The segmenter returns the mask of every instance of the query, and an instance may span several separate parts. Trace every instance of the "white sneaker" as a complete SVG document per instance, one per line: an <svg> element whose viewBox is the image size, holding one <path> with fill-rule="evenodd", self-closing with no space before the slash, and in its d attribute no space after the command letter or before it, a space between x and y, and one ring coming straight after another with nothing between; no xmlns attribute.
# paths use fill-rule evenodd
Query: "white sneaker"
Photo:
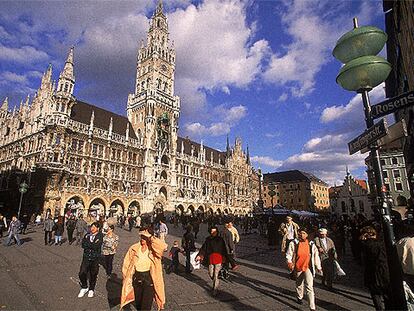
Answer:
<svg viewBox="0 0 414 311"><path fill-rule="evenodd" d="M89 290L88 293L88 297L90 298L94 297L94 291L93 290Z"/></svg>
<svg viewBox="0 0 414 311"><path fill-rule="evenodd" d="M78 295L78 299L79 298L85 297L83 296L88 292L88 288L81 288L81 289Z"/></svg>

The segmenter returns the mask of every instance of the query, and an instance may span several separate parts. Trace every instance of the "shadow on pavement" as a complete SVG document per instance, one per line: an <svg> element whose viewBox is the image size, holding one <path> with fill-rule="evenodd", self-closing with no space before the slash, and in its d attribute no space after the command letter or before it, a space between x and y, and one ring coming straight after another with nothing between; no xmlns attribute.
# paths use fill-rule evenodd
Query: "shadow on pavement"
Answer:
<svg viewBox="0 0 414 311"><path fill-rule="evenodd" d="M121 296L122 290L122 279L117 276L116 274L112 274L112 277L106 281L107 299L109 307L110 308L112 308L119 305L120 303Z"/></svg>

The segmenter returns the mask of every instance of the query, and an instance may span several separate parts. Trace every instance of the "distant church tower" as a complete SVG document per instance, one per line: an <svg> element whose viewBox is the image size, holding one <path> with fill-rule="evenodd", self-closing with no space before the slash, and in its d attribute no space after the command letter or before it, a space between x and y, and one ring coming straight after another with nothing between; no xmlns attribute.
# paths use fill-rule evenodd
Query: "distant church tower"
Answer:
<svg viewBox="0 0 414 311"><path fill-rule="evenodd" d="M145 186L149 203L150 198L159 194L160 189L166 188L170 200L170 193L175 193L176 178L175 165L175 157L177 146L178 121L180 113L180 102L179 97L174 95L174 80L176 56L174 46L170 44L167 19L163 11L163 4L160 0L150 22L146 44L142 42L137 54L137 68L134 94L128 95L127 112L128 118L131 123L138 138L145 149L144 170L144 180L147 185L151 183L154 188L150 190ZM168 166L167 171L164 169ZM162 174L163 178L159 179Z"/></svg>

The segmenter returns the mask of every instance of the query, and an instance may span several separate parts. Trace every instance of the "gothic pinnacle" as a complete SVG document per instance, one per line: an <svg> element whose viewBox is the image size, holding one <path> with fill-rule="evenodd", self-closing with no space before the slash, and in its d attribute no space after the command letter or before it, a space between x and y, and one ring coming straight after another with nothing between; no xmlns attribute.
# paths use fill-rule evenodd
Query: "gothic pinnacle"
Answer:
<svg viewBox="0 0 414 311"><path fill-rule="evenodd" d="M8 97L6 97L3 102L1 107L0 110L8 111Z"/></svg>

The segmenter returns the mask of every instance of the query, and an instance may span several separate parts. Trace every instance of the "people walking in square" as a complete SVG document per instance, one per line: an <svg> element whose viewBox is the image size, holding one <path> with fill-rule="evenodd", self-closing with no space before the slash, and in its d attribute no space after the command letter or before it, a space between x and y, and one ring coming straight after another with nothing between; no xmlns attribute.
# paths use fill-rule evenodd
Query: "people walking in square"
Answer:
<svg viewBox="0 0 414 311"><path fill-rule="evenodd" d="M231 230L232 225L232 221L229 217L224 220L225 225L223 230L221 234L226 245L227 257L228 260L223 263L222 275L225 279L229 277L228 271L231 266L231 270L235 270L239 267L238 266L235 260L235 245L234 236Z"/></svg>
<svg viewBox="0 0 414 311"><path fill-rule="evenodd" d="M19 221L15 215L14 217L13 215L12 220L9 225L8 233L8 237L6 240L5 244L6 246L10 246L12 240L14 240L17 245L20 246L21 244L21 242L19 236L19 232L21 224L20 219Z"/></svg>
<svg viewBox="0 0 414 311"><path fill-rule="evenodd" d="M43 226L44 234L44 244L47 245L52 243L52 235L54 224L54 222L50 213L44 222Z"/></svg>
<svg viewBox="0 0 414 311"><path fill-rule="evenodd" d="M126 305L134 301L137 310L151 310L154 299L155 300L158 310L163 309L165 302L165 293L162 266L161 260L164 250L168 247L165 242L149 233L148 228L142 227L139 232L140 240L138 243L132 245L125 256L122 268L123 282L121 300L121 309Z"/></svg>
<svg viewBox="0 0 414 311"><path fill-rule="evenodd" d="M210 236L207 237L200 250L196 257L196 261L201 261L203 265L208 267L209 275L213 282L213 297L218 293L219 281L219 273L221 269L223 262L228 259L226 244L221 236L219 236L217 227L213 226L210 230Z"/></svg>
<svg viewBox="0 0 414 311"><path fill-rule="evenodd" d="M158 234L159 238L163 241L165 241L165 239L168 233L168 228L163 219L160 219L159 222L158 230Z"/></svg>
<svg viewBox="0 0 414 311"><path fill-rule="evenodd" d="M94 292L96 284L98 274L99 270L99 260L101 255L101 251L103 240L103 234L99 230L99 225L97 222L91 223L90 232L86 234L82 240L82 248L84 249L82 261L80 268L79 276L81 288L78 297L81 298L87 293L90 298L94 297ZM89 277L89 288L88 285L88 275Z"/></svg>
<svg viewBox="0 0 414 311"><path fill-rule="evenodd" d="M190 273L192 272L190 260L191 252L197 251L196 250L195 243L195 239L193 234L192 231L192 226L187 224L186 231L183 236L181 245L182 245L185 254L186 260L186 264L185 269L186 273Z"/></svg>
<svg viewBox="0 0 414 311"><path fill-rule="evenodd" d="M128 220L129 232L131 232L134 225L134 220L132 216L133 215L129 215Z"/></svg>
<svg viewBox="0 0 414 311"><path fill-rule="evenodd" d="M299 225L294 222L292 217L291 216L287 216L285 222L281 224L278 231L282 236L281 250L283 254L284 253L286 252L288 247L289 247L290 242L294 240L294 239L298 239L298 233Z"/></svg>
<svg viewBox="0 0 414 311"><path fill-rule="evenodd" d="M317 247L315 246L314 242L308 240L308 232L303 228L298 230L299 239L295 239L292 243L290 243L286 252L286 257L288 268L289 270L294 272L296 280L296 296L298 304L302 304L302 300L304 296L304 290L307 296L310 310L316 310L313 282L316 271L321 272L321 265Z"/></svg>
<svg viewBox="0 0 414 311"><path fill-rule="evenodd" d="M59 216L56 223L54 225L53 230L55 233L54 232L55 245L61 245L62 243L62 238L64 230L64 225L63 216Z"/></svg>
<svg viewBox="0 0 414 311"><path fill-rule="evenodd" d="M328 232L326 228L320 228L318 231L319 236L314 239L315 244L318 249L323 273L322 280L322 285L327 286L328 290L332 290L332 286L334 274L334 266L335 262L334 262L337 258L335 246L334 242L327 236Z"/></svg>
<svg viewBox="0 0 414 311"><path fill-rule="evenodd" d="M84 237L88 230L88 226L86 222L83 218L83 214L82 216L81 214L76 222L75 228L76 236L76 245L79 245Z"/></svg>
<svg viewBox="0 0 414 311"><path fill-rule="evenodd" d="M0 216L0 235L1 239L3 236L3 232L6 228L7 230L7 222L6 217L4 217L1 213Z"/></svg>
<svg viewBox="0 0 414 311"><path fill-rule="evenodd" d="M119 237L114 232L114 225L109 225L106 231L106 233L103 237L102 254L104 258L105 267L106 275L109 279L111 277L113 269L113 262L114 256L116 253L119 241Z"/></svg>
<svg viewBox="0 0 414 311"><path fill-rule="evenodd" d="M68 241L70 245L72 244L74 239L73 240L73 235L76 225L76 220L74 215L71 215L67 221L66 224L67 233L68 237Z"/></svg>

